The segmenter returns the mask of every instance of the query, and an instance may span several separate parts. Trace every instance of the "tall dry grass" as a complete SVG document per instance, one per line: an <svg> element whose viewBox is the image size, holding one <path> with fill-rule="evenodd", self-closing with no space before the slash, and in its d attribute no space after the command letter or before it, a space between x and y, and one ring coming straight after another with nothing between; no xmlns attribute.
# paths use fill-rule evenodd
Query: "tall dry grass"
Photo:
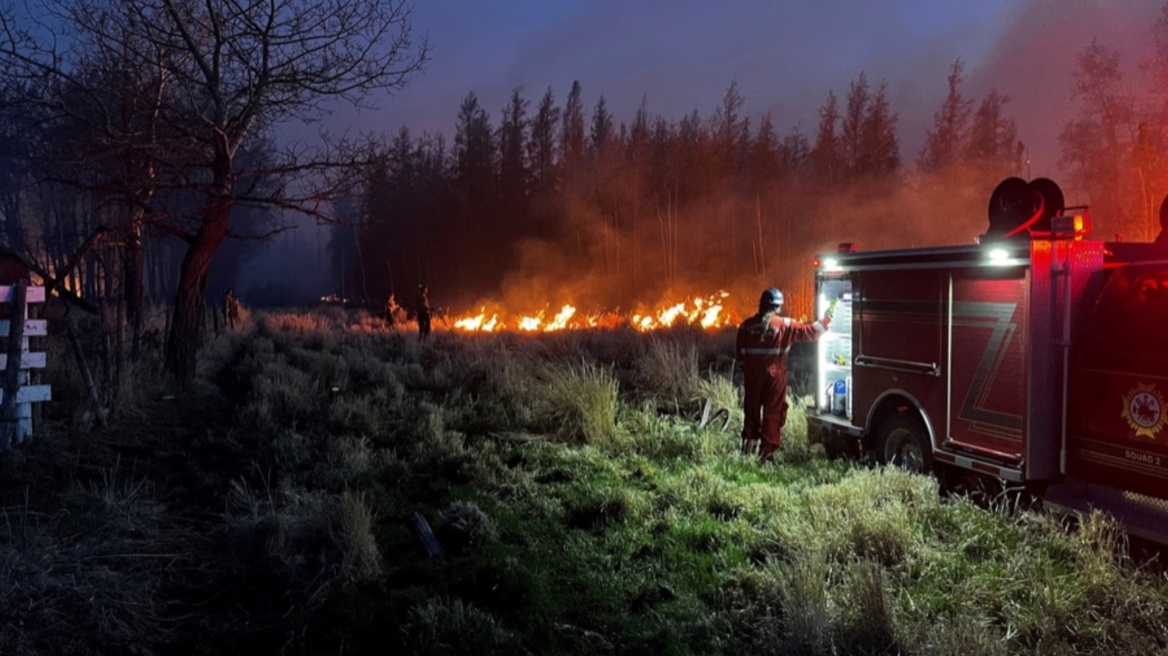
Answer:
<svg viewBox="0 0 1168 656"><path fill-rule="evenodd" d="M535 336L435 334L429 341L340 310L317 315L257 313L245 329L214 340L205 351L189 411L147 397L137 431L165 425L167 433L120 444L109 434L108 460L93 464L74 441L73 468L46 463L47 478L72 481L50 499L60 507L15 504L15 481L7 488L0 547L0 617L19 617L24 624L0 624L0 641L29 653L184 651L198 635L219 651L448 653L1069 654L1157 653L1168 649L1168 584L1131 561L1115 523L1093 515L1073 529L1046 515L1004 508L987 511L962 498L942 498L934 481L902 472L827 460L806 439L805 401L793 399L781 456L769 467L737 454L741 410L728 337L679 332L646 337L627 331ZM417 511L429 520L447 555L431 560L405 518ZM14 627L70 627L70 636ZM203 605L179 603L174 589Z"/></svg>
<svg viewBox="0 0 1168 656"><path fill-rule="evenodd" d="M560 437L573 443L603 446L613 443L616 435L616 419L618 404L618 383L610 371L601 366L585 362L569 366L544 365L537 374L538 385L536 399L545 427Z"/></svg>

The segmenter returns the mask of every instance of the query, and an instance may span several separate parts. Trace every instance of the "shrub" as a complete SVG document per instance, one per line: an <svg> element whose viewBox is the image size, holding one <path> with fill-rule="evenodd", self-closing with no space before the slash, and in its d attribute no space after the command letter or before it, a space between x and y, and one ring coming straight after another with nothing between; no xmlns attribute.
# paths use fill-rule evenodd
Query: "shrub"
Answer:
<svg viewBox="0 0 1168 656"><path fill-rule="evenodd" d="M965 656L1006 656L1009 652L1008 643L1001 630L993 620L968 608L959 613L941 618L930 618L914 630L915 653L919 653L925 656L950 656L954 654Z"/></svg>
<svg viewBox="0 0 1168 656"><path fill-rule="evenodd" d="M829 654L830 650L832 626L829 608L829 567L823 556L813 551L805 551L797 554L795 559L787 567L779 567L776 562L769 565L777 581L785 634L780 638L781 646L776 653Z"/></svg>
<svg viewBox="0 0 1168 656"><path fill-rule="evenodd" d="M607 451L614 454L634 453L660 461L674 460L678 459L692 461L708 454L704 449L712 444L706 440L710 433L698 431L695 426L674 416L660 414L652 400L644 400L639 408L631 408L622 405L618 416L621 429L618 433L616 441L608 446ZM714 438L711 442L716 443L720 438Z"/></svg>
<svg viewBox="0 0 1168 656"><path fill-rule="evenodd" d="M569 498L567 521L568 527L586 531L595 531L617 524L623 523L629 515L635 503L630 494L624 489L606 488L599 489L587 488L578 489L576 494Z"/></svg>
<svg viewBox="0 0 1168 656"><path fill-rule="evenodd" d="M881 564L865 560L848 562L843 574L843 583L839 588L837 603L839 607L839 642L846 653L900 653L893 625L892 604L889 594L887 576Z"/></svg>
<svg viewBox="0 0 1168 656"><path fill-rule="evenodd" d="M569 442L600 445L610 444L615 439L618 386L609 369L586 363L565 368L546 364L538 373L541 381L540 400L541 412L545 427Z"/></svg>
<svg viewBox="0 0 1168 656"><path fill-rule="evenodd" d="M700 397L701 387L701 379L698 370L698 360L696 348L692 341L681 342L660 337L654 335L648 339L645 350L636 361L637 371L638 392L642 394L673 405L676 409L680 404L687 404Z"/></svg>
<svg viewBox="0 0 1168 656"><path fill-rule="evenodd" d="M306 481L306 486L314 488L318 487L332 491L348 490L356 486L360 480L373 470L376 454L369 440L363 436L358 438L344 437L330 439L325 437L317 438L324 442L318 450L323 452L323 457L316 457L312 463L311 478Z"/></svg>
<svg viewBox="0 0 1168 656"><path fill-rule="evenodd" d="M333 521L329 524L331 541L340 553L339 562L339 575L345 579L356 580L369 580L378 577L381 572L381 562L380 551L373 533L374 515L367 502L363 493L355 493L347 490L338 498L334 498L332 502L335 514Z"/></svg>
<svg viewBox="0 0 1168 656"><path fill-rule="evenodd" d="M343 391L333 394L328 407L328 417L332 432L339 434L349 434L365 436L380 441L390 436L395 426L399 425L408 411L404 393L396 386L378 386L368 391L347 393Z"/></svg>
<svg viewBox="0 0 1168 656"><path fill-rule="evenodd" d="M308 416L323 405L325 398L325 391L311 375L289 364L285 356L279 355L265 364L253 379L253 387L240 412L241 418L259 430L273 433L283 427L291 426L298 420Z"/></svg>
<svg viewBox="0 0 1168 656"><path fill-rule="evenodd" d="M812 396L800 397L794 397L788 396L789 405L786 423L782 431L782 448L778 455L780 461L796 464L801 464L825 457L825 452L822 445L810 443L809 439L807 417L807 409L813 406L814 400Z"/></svg>
<svg viewBox="0 0 1168 656"><path fill-rule="evenodd" d="M337 584L345 581L375 578L380 572L380 554L372 532L373 516L362 495L346 491L340 495L287 487L277 490L256 491L245 483L234 482L230 493L228 514L225 518L236 552L246 566L267 573L288 587L285 593L300 605L319 605L327 599L327 592Z"/></svg>
<svg viewBox="0 0 1168 656"><path fill-rule="evenodd" d="M449 549L457 551L470 546L481 546L495 542L498 538L498 530L494 522L476 503L468 501L454 501L445 507L440 514L437 532L443 543Z"/></svg>
<svg viewBox="0 0 1168 656"><path fill-rule="evenodd" d="M411 608L408 614L408 621L402 628L405 644L411 654L424 655L512 653L504 649L512 636L493 615L459 599L450 600L432 599L425 603Z"/></svg>
<svg viewBox="0 0 1168 656"><path fill-rule="evenodd" d="M857 470L838 483L816 487L804 493L818 542L830 557L842 561L854 556L891 565L901 562L917 543L914 521L926 509L940 503L936 482L932 479L890 468L873 470Z"/></svg>

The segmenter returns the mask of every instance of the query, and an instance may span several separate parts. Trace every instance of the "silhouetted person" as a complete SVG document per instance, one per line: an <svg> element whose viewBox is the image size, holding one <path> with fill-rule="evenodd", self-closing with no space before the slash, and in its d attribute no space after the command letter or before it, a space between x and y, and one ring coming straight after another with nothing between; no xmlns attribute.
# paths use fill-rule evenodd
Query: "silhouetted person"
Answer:
<svg viewBox="0 0 1168 656"><path fill-rule="evenodd" d="M417 319L420 338L426 338L431 332L431 310L428 295L428 288L423 284L419 284L417 295L415 301L415 310Z"/></svg>
<svg viewBox="0 0 1168 656"><path fill-rule="evenodd" d="M225 295L223 307L226 326L233 330L239 321L239 302L234 295L232 290L228 289Z"/></svg>

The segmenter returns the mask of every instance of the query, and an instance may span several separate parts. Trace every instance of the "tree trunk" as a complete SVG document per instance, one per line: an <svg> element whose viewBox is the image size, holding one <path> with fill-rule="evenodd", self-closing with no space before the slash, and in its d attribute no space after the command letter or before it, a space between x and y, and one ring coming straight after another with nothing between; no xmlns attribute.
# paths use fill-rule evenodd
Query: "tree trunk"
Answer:
<svg viewBox="0 0 1168 656"><path fill-rule="evenodd" d="M182 381L190 381L195 375L197 352L202 340L201 330L204 314L206 288L210 264L215 253L226 236L231 205L230 201L222 201L207 207L202 227L191 239L191 244L182 262L175 299L173 316L166 345L164 369Z"/></svg>
<svg viewBox="0 0 1168 656"><path fill-rule="evenodd" d="M130 359L135 362L140 354L140 344L142 328L143 282L142 263L142 210L136 208L132 214L123 254L123 282L126 317L131 333Z"/></svg>

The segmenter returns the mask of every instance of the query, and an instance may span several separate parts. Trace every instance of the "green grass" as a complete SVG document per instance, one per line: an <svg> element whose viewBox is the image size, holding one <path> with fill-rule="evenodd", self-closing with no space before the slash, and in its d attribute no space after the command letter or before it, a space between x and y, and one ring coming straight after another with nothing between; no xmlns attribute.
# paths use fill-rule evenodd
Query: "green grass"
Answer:
<svg viewBox="0 0 1168 656"><path fill-rule="evenodd" d="M1095 515L1073 530L1051 515L983 509L963 498L945 498L932 479L827 458L807 441L802 402L794 403L778 461L766 466L739 455L740 390L731 379L729 334L603 332L539 336L434 334L429 342L337 313L326 316L253 316L253 329L210 344L189 421L176 421L165 440L138 434L154 457L135 469L116 457L87 474L29 456L45 481L71 481L55 494L45 482L27 509L18 505L20 478L6 487L7 542L0 543L0 582L23 592L0 600L0 616L42 621L63 617L84 636L66 641L0 627L13 653L67 651L82 641L115 652L135 640L156 651L186 651L202 640L205 650L324 653L511 654L1144 654L1168 650L1168 581L1127 558L1123 536L1107 518ZM110 607L125 602L124 624L105 625L77 610L51 573L83 547L148 551L192 538L179 573L161 563L123 567L106 580L75 574L76 588ZM445 553L431 559L407 521L413 512L425 517ZM172 410L140 401L135 413L157 428ZM142 448L118 441L108 453Z"/></svg>

